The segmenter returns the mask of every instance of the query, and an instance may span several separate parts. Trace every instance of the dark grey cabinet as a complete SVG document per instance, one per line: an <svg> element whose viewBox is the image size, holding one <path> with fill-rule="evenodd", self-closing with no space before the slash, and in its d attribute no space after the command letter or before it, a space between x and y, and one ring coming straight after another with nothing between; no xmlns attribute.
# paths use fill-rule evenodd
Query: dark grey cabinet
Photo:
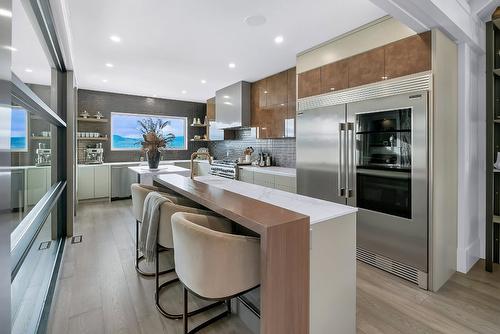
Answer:
<svg viewBox="0 0 500 334"><path fill-rule="evenodd" d="M111 166L111 198L114 199L127 198L131 196L131 192L130 188L132 184L137 182L137 175L127 167L131 167L127 165L125 166Z"/></svg>

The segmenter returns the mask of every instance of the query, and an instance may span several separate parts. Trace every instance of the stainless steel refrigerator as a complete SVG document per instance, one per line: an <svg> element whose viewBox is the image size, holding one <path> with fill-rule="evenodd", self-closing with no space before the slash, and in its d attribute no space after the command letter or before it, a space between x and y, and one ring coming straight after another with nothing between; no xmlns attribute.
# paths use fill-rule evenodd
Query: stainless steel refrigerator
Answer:
<svg viewBox="0 0 500 334"><path fill-rule="evenodd" d="M418 91L349 103L339 103L338 99L315 101L303 104L297 114L296 142L297 148L297 189L300 194L358 207L357 226L357 255L359 259L418 284L423 288L427 288L428 255L428 91Z"/></svg>

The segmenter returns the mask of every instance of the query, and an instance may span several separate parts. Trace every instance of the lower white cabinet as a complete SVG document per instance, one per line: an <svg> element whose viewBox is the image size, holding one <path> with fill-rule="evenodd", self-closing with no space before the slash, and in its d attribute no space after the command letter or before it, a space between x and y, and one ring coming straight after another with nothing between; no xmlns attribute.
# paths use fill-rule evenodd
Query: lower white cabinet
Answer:
<svg viewBox="0 0 500 334"><path fill-rule="evenodd" d="M271 188L275 188L275 175L271 174L254 172L254 184L255 184Z"/></svg>
<svg viewBox="0 0 500 334"><path fill-rule="evenodd" d="M84 166L82 167L78 167L77 184L77 199L79 200L90 199L94 198L94 166Z"/></svg>
<svg viewBox="0 0 500 334"><path fill-rule="evenodd" d="M254 183L254 172L241 168L239 170L239 180L243 182L252 183Z"/></svg>
<svg viewBox="0 0 500 334"><path fill-rule="evenodd" d="M51 185L51 167L34 167L26 169L26 184L27 204L30 206L35 205L47 192Z"/></svg>
<svg viewBox="0 0 500 334"><path fill-rule="evenodd" d="M296 193L296 177L280 175L275 175L275 187L273 188L289 192Z"/></svg>
<svg viewBox="0 0 500 334"><path fill-rule="evenodd" d="M110 170L109 166L94 166L94 198L110 197Z"/></svg>
<svg viewBox="0 0 500 334"><path fill-rule="evenodd" d="M110 168L106 165L98 165L94 166L78 166L77 185L77 199L80 200L110 197Z"/></svg>
<svg viewBox="0 0 500 334"><path fill-rule="evenodd" d="M296 177L292 176L288 176L268 173L264 173L250 170L243 168L239 168L239 175L238 179L243 182L255 184L267 187L281 190L293 193L296 193Z"/></svg>

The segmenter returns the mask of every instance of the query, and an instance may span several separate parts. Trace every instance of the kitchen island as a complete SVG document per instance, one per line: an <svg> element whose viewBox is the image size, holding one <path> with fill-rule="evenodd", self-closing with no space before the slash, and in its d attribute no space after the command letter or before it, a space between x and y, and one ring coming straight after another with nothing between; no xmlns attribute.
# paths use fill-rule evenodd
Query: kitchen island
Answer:
<svg viewBox="0 0 500 334"><path fill-rule="evenodd" d="M311 198L261 186L213 176L196 177L195 180L178 175L159 175L154 178L155 183L186 197L227 218L259 234L261 239L260 334L289 334L356 333L356 262L355 258L356 240L356 208Z"/></svg>

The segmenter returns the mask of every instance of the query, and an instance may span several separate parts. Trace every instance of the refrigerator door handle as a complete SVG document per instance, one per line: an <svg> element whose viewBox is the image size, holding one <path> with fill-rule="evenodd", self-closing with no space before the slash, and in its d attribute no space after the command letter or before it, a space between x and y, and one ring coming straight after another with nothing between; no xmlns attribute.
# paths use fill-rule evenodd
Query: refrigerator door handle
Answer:
<svg viewBox="0 0 500 334"><path fill-rule="evenodd" d="M339 155L338 159L339 163L338 178L338 196L340 197L344 197L345 195L345 187L343 187L344 165L344 157L343 150L344 144L342 144L342 138L345 138L345 135L346 123L338 123L339 127L338 131L339 135L339 139L338 137L339 143L338 148Z"/></svg>
<svg viewBox="0 0 500 334"><path fill-rule="evenodd" d="M354 161L355 147L354 142L355 144L354 135L354 123L348 122L346 125L346 172L346 185L345 198L349 198L353 196L352 181L354 177Z"/></svg>

